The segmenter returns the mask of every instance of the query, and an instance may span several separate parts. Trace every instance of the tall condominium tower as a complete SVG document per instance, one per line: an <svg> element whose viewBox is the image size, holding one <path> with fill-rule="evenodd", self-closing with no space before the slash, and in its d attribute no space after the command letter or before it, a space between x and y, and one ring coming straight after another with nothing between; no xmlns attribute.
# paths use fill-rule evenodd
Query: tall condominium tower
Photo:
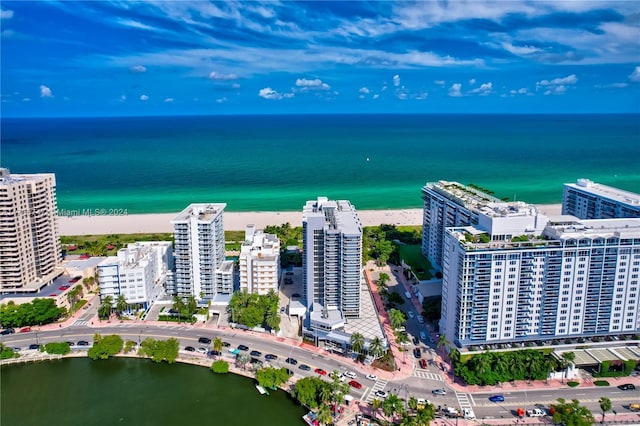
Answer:
<svg viewBox="0 0 640 426"><path fill-rule="evenodd" d="M0 293L19 292L35 292L51 282L64 271L58 268L61 261L61 252L57 222L56 183L54 174L26 174L22 175L12 174L5 168L0 168Z"/></svg>
<svg viewBox="0 0 640 426"><path fill-rule="evenodd" d="M542 234L528 234L502 240L492 239L486 228L481 226L454 227L446 230L443 254L443 292L441 329L449 341L461 348L475 345L545 340L557 338L636 334L640 331L639 277L640 273L640 219L616 219L580 220L570 216L560 216L547 225Z"/></svg>
<svg viewBox="0 0 640 426"><path fill-rule="evenodd" d="M338 311L346 318L360 318L360 294L362 259L362 226L355 209L347 200L331 201L324 197L318 197L317 201L308 201L303 209L303 275L304 297L310 311L321 309L325 314L329 311Z"/></svg>
<svg viewBox="0 0 640 426"><path fill-rule="evenodd" d="M174 226L175 245L174 249L175 265L175 274L172 286L167 288L168 293L184 297L192 295L199 299L211 300L218 294L229 294L233 292L233 262L225 260L225 243L223 215L226 204L191 204L176 216L171 222Z"/></svg>
<svg viewBox="0 0 640 426"><path fill-rule="evenodd" d="M582 219L634 218L640 218L640 194L633 193L593 182L587 179L578 179L576 183L568 183L564 185L563 194L562 213L566 215L572 215Z"/></svg>
<svg viewBox="0 0 640 426"><path fill-rule="evenodd" d="M280 242L276 234L266 234L261 230L256 230L254 225L247 225L245 232L245 240L242 244L239 259L240 281L240 290L245 290L249 293L254 293L262 295L267 294L270 290L277 291L280 277Z"/></svg>
<svg viewBox="0 0 640 426"><path fill-rule="evenodd" d="M473 225L477 225L481 219L486 223L492 223L495 228L494 233L502 234L502 238L508 238L520 229L536 230L541 231L546 224L547 218L539 214L534 207L522 202L505 202L471 186L466 186L456 182L440 181L433 183L427 183L422 190L424 204L423 213L422 253L434 265L442 265L445 228L450 227ZM526 226L522 227L523 222Z"/></svg>

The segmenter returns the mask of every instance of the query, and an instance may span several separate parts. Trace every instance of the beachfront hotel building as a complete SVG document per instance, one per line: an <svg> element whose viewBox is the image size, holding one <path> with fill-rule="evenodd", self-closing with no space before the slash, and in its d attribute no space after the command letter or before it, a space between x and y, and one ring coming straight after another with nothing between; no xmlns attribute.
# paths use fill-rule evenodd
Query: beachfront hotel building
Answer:
<svg viewBox="0 0 640 426"><path fill-rule="evenodd" d="M0 293L24 293L37 292L43 287L53 282L55 278L63 273L60 267L61 260L61 249L57 221L56 182L54 174L11 174L7 168L0 168Z"/></svg>
<svg viewBox="0 0 640 426"><path fill-rule="evenodd" d="M515 202L507 203L476 188L455 182L439 181L426 184L422 189L423 209L422 254L434 265L442 265L444 237L446 228L473 225L477 225L481 219L495 229L495 234L506 238L526 229L530 232L541 231L546 223L546 217L538 213L535 207L521 202ZM488 213L494 210L498 213ZM489 216L494 219L488 221Z"/></svg>
<svg viewBox="0 0 640 426"><path fill-rule="evenodd" d="M122 294L128 304L138 304L146 310L163 292L167 281L172 279L173 260L172 243L164 241L156 242L138 242L130 244L126 247L119 250L116 256L109 256L97 265L97 271L100 287L100 296L102 300L111 295L113 304Z"/></svg>
<svg viewBox="0 0 640 426"><path fill-rule="evenodd" d="M587 179L578 179L576 183L568 183L564 185L563 191L562 214L575 216L581 219L635 218L640 218L640 194L633 193L597 183Z"/></svg>
<svg viewBox="0 0 640 426"><path fill-rule="evenodd" d="M482 222L475 226L452 227L446 230L443 251L443 297L440 330L452 344L460 348L478 345L532 341L537 340L547 341L558 338L587 338L626 334L637 334L640 330L639 284L640 280L640 219L616 219L580 220L571 216L558 216L551 219L541 234L523 232L524 236L503 239L495 238Z"/></svg>
<svg viewBox="0 0 640 426"><path fill-rule="evenodd" d="M214 300L216 296L227 297L233 292L233 261L225 261L225 242L223 217L226 204L191 204L176 216L171 222L174 226L174 234L175 244L174 248L175 268L174 280L167 287L167 293L184 298L192 295L198 300Z"/></svg>
<svg viewBox="0 0 640 426"><path fill-rule="evenodd" d="M248 225L245 230L245 239L241 246L239 260L240 290L261 295L265 295L271 291L277 291L279 287L279 282L281 273L280 262L280 242L276 234L266 234L261 230L256 230L255 225Z"/></svg>
<svg viewBox="0 0 640 426"><path fill-rule="evenodd" d="M362 226L354 206L349 201L343 200L334 201L319 196L317 200L307 202L303 209L303 296L311 316L311 324L320 327L329 319L341 322L346 318L360 318L360 290L362 275Z"/></svg>

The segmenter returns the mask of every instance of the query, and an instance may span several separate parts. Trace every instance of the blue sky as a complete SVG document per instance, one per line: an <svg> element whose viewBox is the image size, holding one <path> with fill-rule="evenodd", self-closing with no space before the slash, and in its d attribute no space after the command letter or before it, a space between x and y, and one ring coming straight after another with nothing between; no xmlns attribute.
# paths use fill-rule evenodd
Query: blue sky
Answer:
<svg viewBox="0 0 640 426"><path fill-rule="evenodd" d="M640 1L506 1L370 2L360 1L198 2L157 0L144 2L116 1L32 1L1 1L1 116L42 116L300 113L483 113L640 112Z"/></svg>

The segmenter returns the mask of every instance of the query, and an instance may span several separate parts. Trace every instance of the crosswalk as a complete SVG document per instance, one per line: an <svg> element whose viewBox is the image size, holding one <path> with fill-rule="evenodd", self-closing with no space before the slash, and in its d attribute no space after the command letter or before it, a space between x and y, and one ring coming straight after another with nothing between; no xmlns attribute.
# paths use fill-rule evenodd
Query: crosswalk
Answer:
<svg viewBox="0 0 640 426"><path fill-rule="evenodd" d="M437 373L432 373L428 371L419 369L418 369L414 371L413 375L416 377L427 379L440 381L444 381L442 375Z"/></svg>
<svg viewBox="0 0 640 426"><path fill-rule="evenodd" d="M368 393L364 393L361 398L361 401L363 401L367 403L371 403L375 398L376 400L375 393L375 392L379 390L383 390L386 386L388 382L386 380L378 379L374 385L370 388Z"/></svg>
<svg viewBox="0 0 640 426"><path fill-rule="evenodd" d="M80 320L76 320L73 324L73 326L83 326L88 324L89 322L90 321Z"/></svg>
<svg viewBox="0 0 640 426"><path fill-rule="evenodd" d="M475 405L475 402L470 394L465 393L456 391L455 394L458 401L458 404L461 410L468 409L472 410L473 405Z"/></svg>

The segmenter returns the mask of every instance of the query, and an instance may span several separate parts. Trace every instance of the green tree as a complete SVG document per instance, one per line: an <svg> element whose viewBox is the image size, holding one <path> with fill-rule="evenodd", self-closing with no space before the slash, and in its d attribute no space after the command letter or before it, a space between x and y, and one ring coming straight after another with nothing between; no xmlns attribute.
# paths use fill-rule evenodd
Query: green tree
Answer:
<svg viewBox="0 0 640 426"><path fill-rule="evenodd" d="M103 299L101 304L98 309L98 315L100 319L105 319L109 318L113 308L113 300L112 296L108 295Z"/></svg>
<svg viewBox="0 0 640 426"><path fill-rule="evenodd" d="M172 338L165 340L156 340L151 338L147 338L142 341L138 354L143 357L150 357L153 361L158 363L164 361L170 364L174 363L178 357L179 351L179 342L177 338Z"/></svg>
<svg viewBox="0 0 640 426"><path fill-rule="evenodd" d="M433 404L426 404L424 408L418 410L416 417L416 426L429 426L431 421L435 420L435 410Z"/></svg>
<svg viewBox="0 0 640 426"><path fill-rule="evenodd" d="M379 274L378 284L377 282L377 284L378 286L386 288L386 283L389 282L390 278L390 276L386 273L383 272Z"/></svg>
<svg viewBox="0 0 640 426"><path fill-rule="evenodd" d="M0 322L4 328L22 327L26 326L48 324L56 320L66 313L66 309L57 307L55 301L51 298L37 298L28 303L17 305L12 301L5 304L0 305Z"/></svg>
<svg viewBox="0 0 640 426"><path fill-rule="evenodd" d="M379 337L375 337L370 341L369 348L369 354L375 358L377 359L381 357L385 353L385 349L381 339Z"/></svg>
<svg viewBox="0 0 640 426"><path fill-rule="evenodd" d="M612 403L610 399L606 397L601 397L599 400L599 404L600 408L602 411L602 419L601 423L604 423L605 415L607 411L611 410L612 406Z"/></svg>
<svg viewBox="0 0 640 426"><path fill-rule="evenodd" d="M99 334L95 334L93 346L89 349L88 354L89 357L94 360L101 359L106 359L122 351L124 343L122 338L118 335L108 335L103 337Z"/></svg>
<svg viewBox="0 0 640 426"><path fill-rule="evenodd" d="M256 378L259 384L264 387L270 388L277 387L289 380L289 375L285 368L266 367L261 369L256 372Z"/></svg>
<svg viewBox="0 0 640 426"><path fill-rule="evenodd" d="M391 324L394 329L397 329L401 327L405 324L406 320L406 318L403 312L399 310L395 309L391 309L389 312L389 317Z"/></svg>
<svg viewBox="0 0 640 426"><path fill-rule="evenodd" d="M450 342L449 342L444 334L441 334L436 345L438 349L443 349L441 356L444 358L444 352L446 349L446 348L450 346Z"/></svg>
<svg viewBox="0 0 640 426"><path fill-rule="evenodd" d="M361 353L364 348L365 343L365 339L363 335L360 333L356 332L351 335L350 342L351 347L352 351L357 353Z"/></svg>
<svg viewBox="0 0 640 426"><path fill-rule="evenodd" d="M185 316L190 317L196 313L197 311L197 302L194 296L192 295L191 295L187 297L187 299L185 307Z"/></svg>
<svg viewBox="0 0 640 426"><path fill-rule="evenodd" d="M374 421L377 417L377 411L381 408L383 403L381 400L377 399L373 399L371 403L371 407L373 414Z"/></svg>
<svg viewBox="0 0 640 426"><path fill-rule="evenodd" d="M317 420L318 420L320 424L328 425L331 424L333 419L332 414L330 410L330 407L326 405L321 405L318 410L317 415Z"/></svg>
<svg viewBox="0 0 640 426"><path fill-rule="evenodd" d="M70 351L70 347L68 343L64 342L51 342L44 345L44 349L47 353L52 354L67 355Z"/></svg>
<svg viewBox="0 0 640 426"><path fill-rule="evenodd" d="M307 377L297 381L295 387L292 391L292 396L297 399L300 403L313 409L317 408L321 402L320 395L323 389L329 386L327 382L317 377Z"/></svg>
<svg viewBox="0 0 640 426"><path fill-rule="evenodd" d="M266 318L266 325L277 332L280 330L280 326L281 318L279 314L275 311L269 311Z"/></svg>
<svg viewBox="0 0 640 426"><path fill-rule="evenodd" d="M237 355L236 360L237 364L240 365L243 370L244 370L246 365L251 359L251 358L248 354L244 353L241 353Z"/></svg>
<svg viewBox="0 0 640 426"><path fill-rule="evenodd" d="M417 399L413 396L411 396L408 401L408 407L415 412L416 411L417 411L418 404Z"/></svg>
<svg viewBox="0 0 640 426"><path fill-rule="evenodd" d="M594 424L595 421L591 412L585 407L580 405L578 400L574 399L570 402L566 402L563 398L557 398L558 404L552 404L551 408L553 412L553 423L560 424L567 426L588 426Z"/></svg>
<svg viewBox="0 0 640 426"><path fill-rule="evenodd" d="M385 415L389 418L396 414L400 414L400 413L404 412L404 406L402 400L398 396L394 394L390 394L387 398L383 403L383 411Z"/></svg>
<svg viewBox="0 0 640 426"><path fill-rule="evenodd" d="M7 346L3 343L0 343L0 358L1 360L13 358L18 358L19 356L20 355L15 352L14 352L12 348Z"/></svg>
<svg viewBox="0 0 640 426"><path fill-rule="evenodd" d="M219 352L221 352L224 345L224 344L221 338L217 337L213 340L212 345L212 347L214 351Z"/></svg>
<svg viewBox="0 0 640 426"><path fill-rule="evenodd" d="M116 310L118 317L121 317L122 313L127 309L128 305L124 295L122 294L121 294L117 297L116 302Z"/></svg>
<svg viewBox="0 0 640 426"><path fill-rule="evenodd" d="M211 368L211 369L214 373L221 374L225 374L229 372L229 363L223 360L218 360L214 362L213 361Z"/></svg>

